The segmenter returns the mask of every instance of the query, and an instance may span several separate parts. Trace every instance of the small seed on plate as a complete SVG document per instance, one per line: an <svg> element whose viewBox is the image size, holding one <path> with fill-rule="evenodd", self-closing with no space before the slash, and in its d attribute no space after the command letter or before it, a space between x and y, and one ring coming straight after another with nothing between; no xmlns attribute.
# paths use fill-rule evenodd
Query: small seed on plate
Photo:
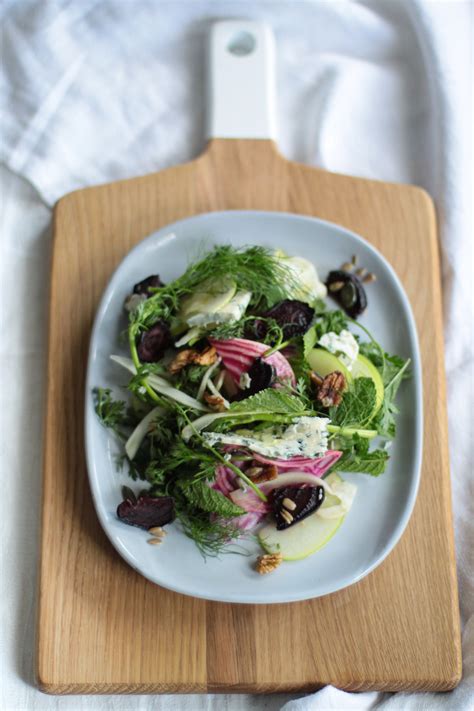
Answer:
<svg viewBox="0 0 474 711"><path fill-rule="evenodd" d="M340 291L343 287L345 282L341 281L337 281L330 284L329 284L328 288L330 292L335 292Z"/></svg>
<svg viewBox="0 0 474 711"><path fill-rule="evenodd" d="M356 270L355 274L361 278L362 278L366 275L367 271L364 267L361 267Z"/></svg>
<svg viewBox="0 0 474 711"><path fill-rule="evenodd" d="M148 530L150 534L156 537L161 537L165 535L166 535L166 531L164 531L164 529L160 527L153 527Z"/></svg>
<svg viewBox="0 0 474 711"><path fill-rule="evenodd" d="M151 538L147 540L147 543L151 545L161 545L162 543L162 539L160 538L158 538L154 537L156 538Z"/></svg>
<svg viewBox="0 0 474 711"><path fill-rule="evenodd" d="M294 519L291 513L290 513L285 509L281 509L281 513L280 511L282 517L285 521L286 523L290 524Z"/></svg>
<svg viewBox="0 0 474 711"><path fill-rule="evenodd" d="M368 274L364 276L363 281L365 283L370 283L375 282L377 278L376 275L372 273L368 273Z"/></svg>
<svg viewBox="0 0 474 711"><path fill-rule="evenodd" d="M341 269L344 271L349 272L353 271L354 266L351 262L347 262L343 264L342 263Z"/></svg>
<svg viewBox="0 0 474 711"><path fill-rule="evenodd" d="M285 497L282 502L283 505L287 510L292 511L296 509L296 503L292 500L287 497Z"/></svg>
<svg viewBox="0 0 474 711"><path fill-rule="evenodd" d="M354 266L357 265L358 261L358 259L357 255L352 255L351 260L351 261Z"/></svg>

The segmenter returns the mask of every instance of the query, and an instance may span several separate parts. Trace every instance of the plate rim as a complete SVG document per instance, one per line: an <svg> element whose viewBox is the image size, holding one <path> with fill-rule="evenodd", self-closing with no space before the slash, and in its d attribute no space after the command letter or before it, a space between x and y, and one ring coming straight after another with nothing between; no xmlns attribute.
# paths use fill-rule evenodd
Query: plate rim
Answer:
<svg viewBox="0 0 474 711"><path fill-rule="evenodd" d="M392 266L382 253L365 238L340 224L309 215L280 211L234 209L197 213L162 226L138 241L124 256L116 266L109 278L96 309L89 342L85 383L84 430L87 475L95 511L101 526L112 546L132 569L151 582L170 591L190 597L217 602L245 604L282 604L319 598L348 588L360 581L380 566L399 543L413 512L419 489L422 471L424 414L423 409L423 390L420 347L415 318L407 295L399 277ZM90 409L87 404L91 395L92 354L100 322L106 312L108 297L118 272L131 255L153 240L166 238L175 229L189 222L204 222L209 219L228 216L240 217L282 218L300 222L322 225L329 229L346 235L368 249L377 260L381 261L390 276L403 305L412 349L412 368L415 398L415 445L413 469L415 474L407 490L407 499L403 511L386 544L369 565L356 575L347 576L340 583L314 595L302 594L277 594L268 599L256 599L249 593L218 595L196 593L181 585L175 585L148 573L136 565L134 557L122 546L117 536L109 528L105 512L97 497L100 489L95 464L95 458L92 454L92 437L93 419L90 415Z"/></svg>

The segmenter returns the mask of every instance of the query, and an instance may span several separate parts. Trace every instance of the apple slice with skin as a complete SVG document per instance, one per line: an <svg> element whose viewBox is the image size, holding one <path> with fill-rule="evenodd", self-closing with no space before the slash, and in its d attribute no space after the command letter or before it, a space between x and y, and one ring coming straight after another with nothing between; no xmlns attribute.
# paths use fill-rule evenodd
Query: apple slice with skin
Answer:
<svg viewBox="0 0 474 711"><path fill-rule="evenodd" d="M321 348L314 348L309 354L307 359L310 366L319 376L323 378L333 372L338 371L344 375L348 384L352 382L352 376L350 372L347 368L337 356Z"/></svg>
<svg viewBox="0 0 474 711"><path fill-rule="evenodd" d="M286 561L300 560L305 558L319 550L328 543L341 525L345 517L344 515L338 518L323 519L317 511L300 522L282 531L278 531L274 522L265 525L258 533L258 539L264 550L270 553L280 552ZM321 508L335 506L339 503L339 499L333 495L327 494ZM324 480L329 484L342 481L337 473L333 473Z"/></svg>

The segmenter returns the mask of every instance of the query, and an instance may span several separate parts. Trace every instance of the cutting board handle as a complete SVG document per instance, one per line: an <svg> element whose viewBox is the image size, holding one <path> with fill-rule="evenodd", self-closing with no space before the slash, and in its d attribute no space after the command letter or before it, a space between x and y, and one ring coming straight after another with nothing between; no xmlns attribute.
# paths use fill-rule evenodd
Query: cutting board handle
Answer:
<svg viewBox="0 0 474 711"><path fill-rule="evenodd" d="M215 23L211 28L209 47L209 75L208 79L209 95L208 138L276 139L275 84L275 67L274 36L269 27L263 23L247 20L227 20Z"/></svg>

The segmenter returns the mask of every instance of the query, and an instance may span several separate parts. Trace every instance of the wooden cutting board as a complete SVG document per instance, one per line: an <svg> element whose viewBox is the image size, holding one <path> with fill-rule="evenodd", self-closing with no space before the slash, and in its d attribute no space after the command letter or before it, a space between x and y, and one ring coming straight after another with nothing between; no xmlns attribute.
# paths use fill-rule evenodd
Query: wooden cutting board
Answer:
<svg viewBox="0 0 474 711"><path fill-rule="evenodd" d="M434 207L428 195L419 188L342 176L284 160L271 140L244 139L214 139L196 161L148 176L75 192L60 200L55 209L50 311L37 652L37 676L39 688L51 693L272 692L313 690L329 682L347 690L453 689L461 677L459 618L450 495L439 261ZM102 532L93 508L85 467L83 422L85 369L90 332L98 301L114 269L137 241L166 224L197 213L225 209L258 209L295 212L336 222L364 236L385 255L403 282L415 314L422 352L425 420L423 468L419 495L411 521L399 544L380 567L356 585L326 597L298 603L262 606L221 604L178 595L151 584L123 562Z"/></svg>

